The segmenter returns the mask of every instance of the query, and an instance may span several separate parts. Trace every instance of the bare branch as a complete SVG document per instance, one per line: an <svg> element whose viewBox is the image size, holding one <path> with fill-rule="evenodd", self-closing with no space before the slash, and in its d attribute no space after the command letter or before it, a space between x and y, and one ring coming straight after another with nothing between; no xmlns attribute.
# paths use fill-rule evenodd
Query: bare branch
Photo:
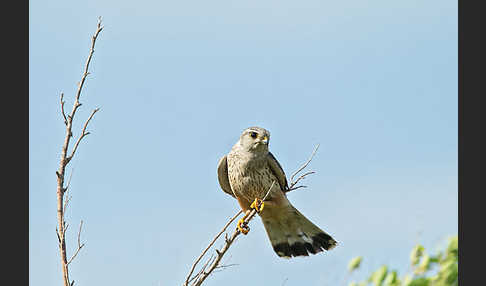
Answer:
<svg viewBox="0 0 486 286"><path fill-rule="evenodd" d="M302 188L306 188L308 187L304 185L300 185L300 186L290 188L285 192L287 193L291 191L298 190L296 189Z"/></svg>
<svg viewBox="0 0 486 286"><path fill-rule="evenodd" d="M90 134L90 132L86 132L86 129L90 121L94 115L99 109L100 108L95 108L97 109L94 109L89 117L85 123L83 129L82 128L82 133L76 142L70 156L66 158L68 163L71 160L75 153L77 149L79 144L84 137Z"/></svg>
<svg viewBox="0 0 486 286"><path fill-rule="evenodd" d="M67 207L72 197L70 196L66 196L66 199L64 203L63 210L63 214L65 214L67 209Z"/></svg>
<svg viewBox="0 0 486 286"><path fill-rule="evenodd" d="M81 244L80 239L80 237L82 229L83 222L81 219L81 221L78 234L78 246L76 251L73 255L69 260L67 263L67 265L69 265L77 255L82 248L83 248L85 244Z"/></svg>
<svg viewBox="0 0 486 286"><path fill-rule="evenodd" d="M210 263L214 262L217 256L211 255L209 259L207 261L201 268L195 276L190 279L191 283L194 279L197 279L204 273L206 269L209 264Z"/></svg>
<svg viewBox="0 0 486 286"><path fill-rule="evenodd" d="M189 281L192 274L196 266L203 257L216 241L221 235L228 227L243 211L241 209L238 213L231 218L230 219L219 233L217 234L206 248L196 260L193 264L189 273L187 277L186 278L184 285L187 286L190 281Z"/></svg>
<svg viewBox="0 0 486 286"><path fill-rule="evenodd" d="M70 156L67 156L71 139L73 135L72 130L73 121L77 110L81 105L79 101L83 86L87 76L89 74L88 69L92 58L97 37L103 28L101 25L101 18L99 18L96 31L91 40L91 45L88 57L86 62L81 80L78 85L74 103L70 114L66 116L64 108L65 103L64 99L64 95L62 92L60 99L61 111L66 128L64 142L62 146L59 168L56 172L57 180L57 212L58 226L56 229L56 234L58 238L62 272L64 286L71 286L74 284L74 280L70 283L69 274L69 270L68 266L76 256L84 245L80 243L80 236L82 228L82 220L81 222L78 237L78 248L69 261L67 259L67 255L65 239L66 231L69 225L65 221L65 213L71 197L64 197L66 192L69 188L71 177L69 179L67 187L64 186L65 173L67 164L69 163L75 153L82 138L89 134L86 129L89 122L98 109L94 110L86 122L83 129L80 137L75 144L72 152Z"/></svg>
<svg viewBox="0 0 486 286"><path fill-rule="evenodd" d="M318 149L320 144L317 144L311 156L298 170L293 173L290 179L290 181L293 181L293 178L300 172L305 168L307 167L307 166L311 161Z"/></svg>
<svg viewBox="0 0 486 286"><path fill-rule="evenodd" d="M65 100L64 102L63 99L64 94L62 92L61 94L60 102L61 104L61 111L64 119L64 123L67 127L68 122L67 121L66 115L64 109Z"/></svg>
<svg viewBox="0 0 486 286"><path fill-rule="evenodd" d="M67 208L68 205L72 197L68 194L69 192L69 188L70 184L74 169L73 169L70 174L67 185L64 189L65 195L66 195L66 199L64 203L63 210L63 215L65 215Z"/></svg>
<svg viewBox="0 0 486 286"><path fill-rule="evenodd" d="M199 277L190 285L197 286L201 285L208 276L217 268L219 263L221 259L230 247L235 240L241 233L238 229L236 229L231 236L225 243L223 247L220 249L218 254L213 262L209 268L209 270L201 273L200 277ZM255 215L257 213L255 209L252 209L252 210L249 215L245 220L245 224L247 224Z"/></svg>
<svg viewBox="0 0 486 286"><path fill-rule="evenodd" d="M61 244L61 240L58 229L56 226L56 233L58 240L59 244Z"/></svg>
<svg viewBox="0 0 486 286"><path fill-rule="evenodd" d="M69 226L68 222L67 224L66 222L65 225L63 229L63 237L65 237L65 234Z"/></svg>
<svg viewBox="0 0 486 286"><path fill-rule="evenodd" d="M97 27L97 29L95 33L92 37L90 51L85 65L84 72L82 76L81 80L78 84L78 88L75 99L75 103L73 107L73 111L71 112L71 116L72 118L76 110L80 105L79 100L83 86L87 76L89 75L89 67L94 51L96 40L99 34L103 29L104 27L101 26L101 17L99 17Z"/></svg>
<svg viewBox="0 0 486 286"><path fill-rule="evenodd" d="M216 257L209 267L209 270L207 271L200 272L195 280L191 285L196 286L201 285L204 281L215 269L219 267L219 264L224 255L238 236L242 233L240 231L237 227L230 238L225 237L225 242L224 246L220 249L216 251L217 255ZM250 222L257 213L256 209L252 209L249 214L244 221L243 224L245 227ZM227 223L223 229L217 236L218 238L227 227L241 212L241 211L236 215ZM273 187L276 181L273 181L270 187L262 200L265 201ZM187 279L185 285L183 286L187 286L188 281ZM213 243L217 238L213 239Z"/></svg>
<svg viewBox="0 0 486 286"><path fill-rule="evenodd" d="M272 181L272 183L270 187L265 195L262 200L263 201L265 201L270 193L270 192L272 189L275 183L275 181Z"/></svg>
<svg viewBox="0 0 486 286"><path fill-rule="evenodd" d="M299 186L296 187L297 183L301 180L305 178L307 176L316 172L314 171L309 171L311 172L307 172L300 176L299 177L295 182L291 182L291 184L288 189L287 192L289 192L293 190L295 190L299 188L308 187L303 185Z"/></svg>
<svg viewBox="0 0 486 286"><path fill-rule="evenodd" d="M65 188L66 191L69 189L71 180L72 178L72 176L74 172L74 168L72 168L68 181L67 186Z"/></svg>
<svg viewBox="0 0 486 286"><path fill-rule="evenodd" d="M305 188L307 186L296 186L299 181L303 179L307 176L311 174L313 174L316 172L312 171L308 172L298 177L296 181L293 180L296 175L305 169L312 160L316 153L320 145L321 144L317 144L313 152L310 157L298 170L293 173L290 179L291 182L289 188L285 191L288 192L301 188Z"/></svg>
<svg viewBox="0 0 486 286"><path fill-rule="evenodd" d="M222 268L226 268L234 266L236 266L239 264L227 264L225 265L220 265L215 268L217 269Z"/></svg>

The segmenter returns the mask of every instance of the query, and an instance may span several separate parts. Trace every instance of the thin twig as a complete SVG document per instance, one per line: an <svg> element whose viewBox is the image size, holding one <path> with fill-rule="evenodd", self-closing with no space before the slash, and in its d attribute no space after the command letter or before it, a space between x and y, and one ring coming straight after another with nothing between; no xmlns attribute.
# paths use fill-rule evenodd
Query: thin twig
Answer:
<svg viewBox="0 0 486 286"><path fill-rule="evenodd" d="M67 263L67 265L69 265L77 255L82 248L86 244L81 244L80 239L80 237L82 229L83 222L81 219L81 221L78 234L78 246L76 251L73 255L69 260Z"/></svg>
<svg viewBox="0 0 486 286"><path fill-rule="evenodd" d="M64 123L67 127L68 122L67 121L66 115L64 109L64 105L65 101L63 101L63 97L64 95L65 94L61 93L60 104L61 102L61 111L64 119Z"/></svg>
<svg viewBox="0 0 486 286"><path fill-rule="evenodd" d="M216 258L209 268L210 269L206 272L201 273L200 277L191 285L197 286L201 285L208 276L215 270L224 254L225 254L231 245L235 240L241 233L238 229L236 229L231 236L225 243L222 249L219 250L217 254ZM246 219L244 223L248 223L253 217L257 212L254 208Z"/></svg>
<svg viewBox="0 0 486 286"><path fill-rule="evenodd" d="M64 189L65 194L66 198L65 202L64 203L63 210L63 214L65 214L67 209L67 207L72 197L72 196L69 195L70 192L69 191L70 184L74 169L72 169L70 174L67 185Z"/></svg>
<svg viewBox="0 0 486 286"><path fill-rule="evenodd" d="M242 233L240 231L237 227L230 238L225 239L225 244L220 250L216 250L217 255L215 260L211 264L208 271L202 272L196 280L191 285L197 286L201 285L204 281L219 265L219 263L224 255L238 236ZM246 226L253 218L257 213L257 209L252 209L247 218L244 220L243 225ZM265 201L273 187L276 181L273 181L270 187L262 200Z"/></svg>
<svg viewBox="0 0 486 286"><path fill-rule="evenodd" d="M290 179L292 182L294 177L296 175L305 168L307 167L307 166L311 161L318 149L320 144L317 144L311 156L298 170L293 173Z"/></svg>
<svg viewBox="0 0 486 286"><path fill-rule="evenodd" d="M275 181L272 181L272 183L270 187L265 195L262 200L263 201L265 201L270 193L270 192L272 189L275 183Z"/></svg>
<svg viewBox="0 0 486 286"><path fill-rule="evenodd" d="M67 224L66 222L63 229L63 236L65 236L65 234L69 226L68 222Z"/></svg>
<svg viewBox="0 0 486 286"><path fill-rule="evenodd" d="M63 212L64 213L66 212L67 208L68 205L72 197L68 195L66 196L66 200L64 201Z"/></svg>
<svg viewBox="0 0 486 286"><path fill-rule="evenodd" d="M298 189L299 188L303 188L308 187L303 185L299 186L296 187L297 183L301 180L305 178L307 176L311 174L317 173L314 171L309 171L311 172L307 172L300 176L299 177L295 182L291 182L291 184L287 192Z"/></svg>
<svg viewBox="0 0 486 286"><path fill-rule="evenodd" d="M74 170L74 168L72 168L68 181L67 186L65 188L66 192L69 188L70 186L70 184Z"/></svg>
<svg viewBox="0 0 486 286"><path fill-rule="evenodd" d="M284 192L289 192L300 188L304 188L307 186L296 186L296 184L307 176L311 174L313 174L316 172L312 171L308 172L302 175L295 181L293 180L296 175L300 172L305 169L312 160L316 153L320 145L321 144L317 144L312 153L309 159L298 169L292 175L290 179L291 182L289 188Z"/></svg>
<svg viewBox="0 0 486 286"><path fill-rule="evenodd" d="M196 260L193 264L189 273L183 285L187 286L190 281L189 281L192 274L196 266L202 258L206 253L212 246L221 235L228 227L243 211L241 210L231 218L230 219L223 228L213 239L210 243Z"/></svg>
<svg viewBox="0 0 486 286"><path fill-rule="evenodd" d="M213 273L220 272L227 268L239 265L240 264L230 264L226 265L221 265L216 267L214 271L213 269Z"/></svg>
<svg viewBox="0 0 486 286"><path fill-rule="evenodd" d="M94 109L89 117L85 123L83 127L81 136L78 139L75 144L70 156L66 158L68 163L71 160L75 153L77 149L79 144L84 137L90 134L90 132L86 132L86 129L90 121L94 115L99 109L100 108L95 108L97 109Z"/></svg>
<svg viewBox="0 0 486 286"><path fill-rule="evenodd" d="M206 272L205 271L207 267L210 263L214 262L214 261L216 258L216 256L212 255L210 257L200 270L197 275L195 275L194 279L196 279L202 275L202 274Z"/></svg>
<svg viewBox="0 0 486 286"><path fill-rule="evenodd" d="M212 254L209 259L206 262L201 268L196 275L195 275L190 279L189 279L188 283L192 282L192 281L200 276L204 271L209 263L213 260L214 256Z"/></svg>
<svg viewBox="0 0 486 286"><path fill-rule="evenodd" d="M89 67L94 50L95 46L96 40L99 34L103 29L104 28L101 24L102 20L100 16L98 19L97 29L95 33L92 37L91 45L89 55L86 61L84 72L82 77L81 80L78 85L78 89L76 95L76 101L79 105L79 100L84 83L86 78L89 74Z"/></svg>
<svg viewBox="0 0 486 286"><path fill-rule="evenodd" d="M61 244L61 240L58 229L56 226L56 233L58 240L59 244Z"/></svg>

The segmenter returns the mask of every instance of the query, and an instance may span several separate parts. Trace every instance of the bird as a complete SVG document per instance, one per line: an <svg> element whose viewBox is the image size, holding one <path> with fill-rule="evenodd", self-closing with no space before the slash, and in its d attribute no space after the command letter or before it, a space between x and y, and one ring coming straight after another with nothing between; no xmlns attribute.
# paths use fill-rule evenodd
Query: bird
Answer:
<svg viewBox="0 0 486 286"><path fill-rule="evenodd" d="M269 150L270 132L263 128L254 126L246 129L242 132L238 140L227 154L220 158L217 169L218 181L222 190L237 200L246 217L250 213L252 208L256 209L262 221L268 237L275 253L280 257L287 258L302 256L308 256L333 249L338 244L332 237L309 220L291 204L286 195L289 188L285 173L279 162ZM240 219L237 225L238 229L245 235L250 230L244 227L244 219Z"/></svg>

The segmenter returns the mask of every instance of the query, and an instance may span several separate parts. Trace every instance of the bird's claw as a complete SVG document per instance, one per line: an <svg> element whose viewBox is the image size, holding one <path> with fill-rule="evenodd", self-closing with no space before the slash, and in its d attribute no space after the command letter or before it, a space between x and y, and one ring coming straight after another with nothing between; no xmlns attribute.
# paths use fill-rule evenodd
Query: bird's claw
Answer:
<svg viewBox="0 0 486 286"><path fill-rule="evenodd" d="M237 224L237 228L242 234L246 235L249 231L250 229L247 222L245 221L248 216L250 215L250 211L247 211L243 218L240 219ZM254 209L259 213L263 210L264 206L264 202L261 200L257 198L256 197L254 201L250 206L250 208Z"/></svg>
<svg viewBox="0 0 486 286"><path fill-rule="evenodd" d="M250 205L251 206L249 207L255 209L259 214L264 208L264 202L261 200L257 198L255 198L254 202Z"/></svg>
<svg viewBox="0 0 486 286"><path fill-rule="evenodd" d="M243 218L238 221L237 226L238 230L245 235L249 232L250 229L249 228L247 224L247 222L245 222L244 218Z"/></svg>

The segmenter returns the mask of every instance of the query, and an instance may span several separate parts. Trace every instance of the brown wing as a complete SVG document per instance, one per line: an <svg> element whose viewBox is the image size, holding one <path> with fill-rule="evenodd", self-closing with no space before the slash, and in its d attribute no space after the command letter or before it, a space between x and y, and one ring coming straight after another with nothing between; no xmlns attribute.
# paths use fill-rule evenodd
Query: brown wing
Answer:
<svg viewBox="0 0 486 286"><path fill-rule="evenodd" d="M276 177L282 191L285 192L288 190L288 185L286 177L284 172L281 166L271 152L268 152L267 161L273 173Z"/></svg>
<svg viewBox="0 0 486 286"><path fill-rule="evenodd" d="M219 160L218 165L218 171L217 169L218 175L218 180L221 187L224 192L232 196L233 197L235 197L230 185L228 174L227 160L227 156L225 155Z"/></svg>

